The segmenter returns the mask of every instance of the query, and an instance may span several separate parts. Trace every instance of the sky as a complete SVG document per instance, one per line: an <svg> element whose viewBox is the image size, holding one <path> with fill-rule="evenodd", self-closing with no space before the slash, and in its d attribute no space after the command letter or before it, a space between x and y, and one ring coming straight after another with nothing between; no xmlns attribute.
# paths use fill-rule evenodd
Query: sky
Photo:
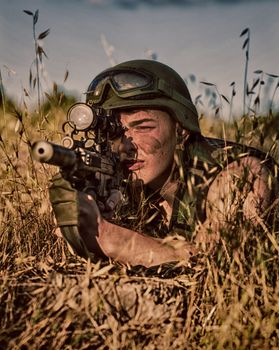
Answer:
<svg viewBox="0 0 279 350"><path fill-rule="evenodd" d="M240 0L236 1L224 0L61 0L0 0L0 67L5 90L18 104L22 103L24 97L23 88L29 91L29 71L34 58L34 44L32 36L32 17L27 15L23 10L35 11L39 8L39 17L36 27L37 35L50 27L50 33L42 42L43 48L49 58L43 60L44 89L50 89L54 81L58 84L63 84L65 72L69 70L69 76L64 85L66 89L75 94L79 100L84 100L84 93L94 76L112 64L132 59L156 57L160 61L167 64L177 71L187 81L193 99L203 91L204 85L198 82L205 81L216 84L220 93L229 96L231 92L230 84L234 81L236 85L236 94L237 106L241 107L244 71L245 53L242 47L245 37L239 37L243 29L250 27L250 56L248 76L251 81L255 77L254 70L261 70L267 73L278 74L279 40L279 0ZM188 78L192 75L196 77L195 83Z"/></svg>

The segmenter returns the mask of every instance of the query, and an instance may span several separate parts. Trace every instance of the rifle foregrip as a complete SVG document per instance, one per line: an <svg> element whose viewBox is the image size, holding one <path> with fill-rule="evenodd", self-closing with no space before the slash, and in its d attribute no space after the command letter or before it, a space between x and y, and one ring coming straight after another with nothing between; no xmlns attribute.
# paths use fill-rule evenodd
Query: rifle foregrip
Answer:
<svg viewBox="0 0 279 350"><path fill-rule="evenodd" d="M32 155L34 159L42 163L46 163L50 164L64 168L74 166L77 160L77 154L72 150L56 144L45 141L37 141L32 146Z"/></svg>

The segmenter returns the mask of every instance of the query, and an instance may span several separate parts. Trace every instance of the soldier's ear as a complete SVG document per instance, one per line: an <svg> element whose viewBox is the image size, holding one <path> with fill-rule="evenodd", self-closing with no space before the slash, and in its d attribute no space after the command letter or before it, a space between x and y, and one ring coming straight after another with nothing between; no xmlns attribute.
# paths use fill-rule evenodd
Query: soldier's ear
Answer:
<svg viewBox="0 0 279 350"><path fill-rule="evenodd" d="M182 142L180 141L183 140L183 142L188 139L188 138L190 135L190 131L185 129L181 127L181 125L177 123L176 126L176 130L177 138L178 142Z"/></svg>

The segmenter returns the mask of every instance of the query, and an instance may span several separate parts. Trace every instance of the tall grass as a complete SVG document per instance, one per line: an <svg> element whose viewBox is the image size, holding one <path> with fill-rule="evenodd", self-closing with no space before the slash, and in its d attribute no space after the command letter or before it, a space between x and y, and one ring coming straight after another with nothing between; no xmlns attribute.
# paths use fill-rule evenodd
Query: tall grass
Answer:
<svg viewBox="0 0 279 350"><path fill-rule="evenodd" d="M48 181L57 170L50 166L34 164L30 155L30 144L34 140L42 137L59 143L61 126L69 100L54 86L53 91L48 94L48 102L40 106L41 114L5 104L7 99L2 99L2 108L0 112L0 170L1 174L0 195L0 280L0 349L219 349L279 349L279 331L278 232L275 227L267 227L264 221L256 228L250 227L240 218L235 218L222 233L222 238L214 256L202 254L189 266L169 264L159 268L144 269L140 267L133 268L112 262L89 263L70 253L64 241L57 232L48 198ZM227 139L244 141L270 152L279 160L277 147L278 133L278 118L274 112L264 116L247 114L237 120L231 119L222 126L219 119L203 118L201 122L204 133L213 136L222 136L225 127ZM231 99L217 95L227 103L232 103L234 95L233 89Z"/></svg>

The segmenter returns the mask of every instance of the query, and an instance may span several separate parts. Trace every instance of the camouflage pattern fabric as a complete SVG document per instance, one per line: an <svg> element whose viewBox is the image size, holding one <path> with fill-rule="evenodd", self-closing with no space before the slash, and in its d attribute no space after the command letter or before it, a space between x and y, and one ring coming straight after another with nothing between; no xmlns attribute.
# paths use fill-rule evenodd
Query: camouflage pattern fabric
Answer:
<svg viewBox="0 0 279 350"><path fill-rule="evenodd" d="M273 177L278 178L278 166L272 157L265 153L255 148L229 141L213 138L208 138L198 135L197 140L191 142L185 150L185 163L186 165L184 182L181 182L175 201L170 230L182 234L185 238L190 239L198 221L202 222L206 219L205 204L206 198L209 186L218 174L221 171L229 164L242 158L249 156L255 157L261 160L264 165L268 168Z"/></svg>

